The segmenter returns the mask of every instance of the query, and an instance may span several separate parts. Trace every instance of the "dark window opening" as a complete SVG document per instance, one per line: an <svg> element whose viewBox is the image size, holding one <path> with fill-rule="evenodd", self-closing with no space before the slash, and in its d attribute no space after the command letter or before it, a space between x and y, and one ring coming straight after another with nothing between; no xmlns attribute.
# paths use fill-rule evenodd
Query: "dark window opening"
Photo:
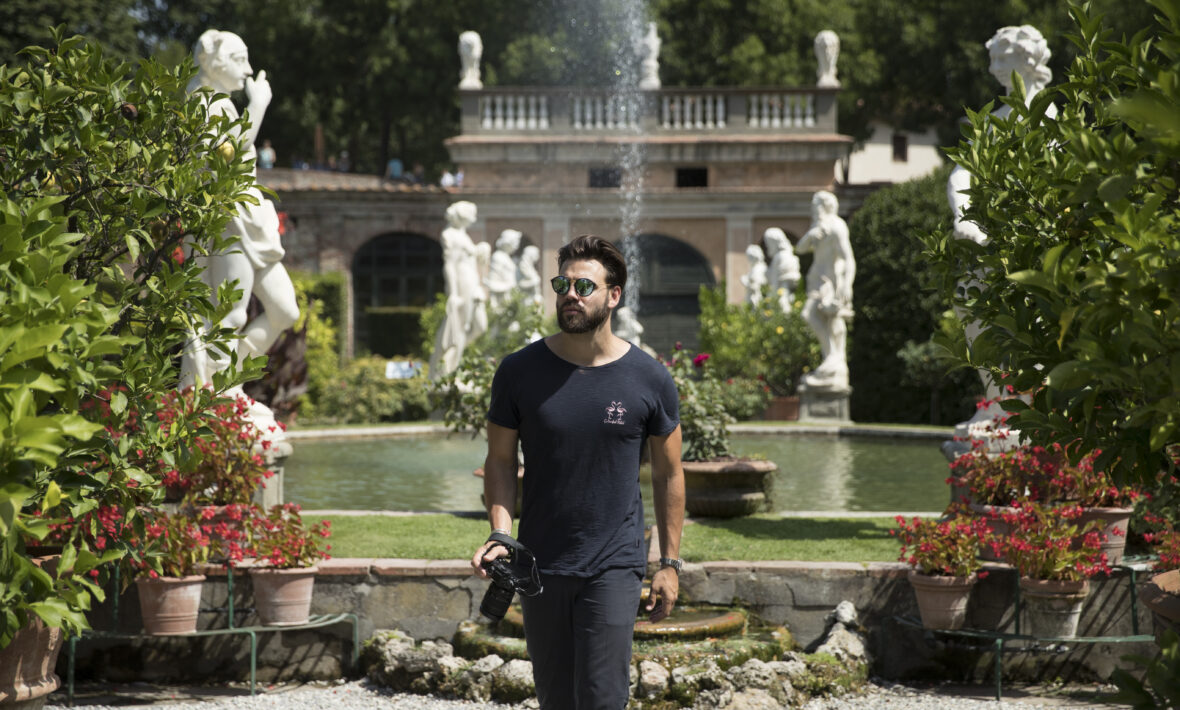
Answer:
<svg viewBox="0 0 1180 710"><path fill-rule="evenodd" d="M708 186L708 169L701 167L693 167L689 168L676 168L676 188L696 188Z"/></svg>
<svg viewBox="0 0 1180 710"><path fill-rule="evenodd" d="M617 188L621 186L622 171L618 168L590 168L589 173L589 188Z"/></svg>
<svg viewBox="0 0 1180 710"><path fill-rule="evenodd" d="M908 137L903 133L895 133L892 138L892 143L893 161L898 162L908 162Z"/></svg>

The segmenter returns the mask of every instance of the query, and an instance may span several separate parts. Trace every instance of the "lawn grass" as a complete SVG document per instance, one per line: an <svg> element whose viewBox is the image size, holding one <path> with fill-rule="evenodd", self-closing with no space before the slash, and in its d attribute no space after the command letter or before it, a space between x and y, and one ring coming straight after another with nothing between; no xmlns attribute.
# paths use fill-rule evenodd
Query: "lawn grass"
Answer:
<svg viewBox="0 0 1180 710"><path fill-rule="evenodd" d="M893 518L783 518L768 513L751 517L723 520L703 520L685 526L681 548L683 558L692 562L725 560L740 561L778 560L864 562L897 560L898 543L887 531L896 526ZM488 523L483 518L438 514L404 516L331 516L333 557L373 557L427 559L467 559L488 535Z"/></svg>

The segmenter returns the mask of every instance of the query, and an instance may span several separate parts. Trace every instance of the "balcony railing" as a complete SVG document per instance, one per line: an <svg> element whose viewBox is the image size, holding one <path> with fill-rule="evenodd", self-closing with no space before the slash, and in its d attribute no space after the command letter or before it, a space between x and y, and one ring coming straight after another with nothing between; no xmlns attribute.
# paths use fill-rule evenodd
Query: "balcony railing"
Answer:
<svg viewBox="0 0 1180 710"><path fill-rule="evenodd" d="M744 88L672 88L621 94L602 89L521 87L500 87L460 92L462 99L462 126L464 134L545 135L555 136L642 133L655 134L836 133L836 89L767 87Z"/></svg>

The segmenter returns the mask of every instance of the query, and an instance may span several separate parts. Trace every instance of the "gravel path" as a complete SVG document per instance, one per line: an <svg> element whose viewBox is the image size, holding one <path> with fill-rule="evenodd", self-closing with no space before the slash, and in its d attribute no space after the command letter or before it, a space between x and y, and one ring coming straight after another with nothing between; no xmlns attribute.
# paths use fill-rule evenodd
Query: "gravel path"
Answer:
<svg viewBox="0 0 1180 710"><path fill-rule="evenodd" d="M352 681L347 683L279 686L253 697L229 690L155 688L138 694L137 706L164 709L193 710L196 705L202 710L526 710L538 708L535 700L516 705L464 702L417 695L396 693L373 687L365 681ZM846 697L815 700L804 706L804 710L1025 710L1072 708L1116 708L1121 706L1095 704L1065 697L1023 694L1019 691L1006 691L1005 699L998 703L991 698L989 688L978 686L968 688L948 686L927 690L885 684L871 686L866 693ZM128 698L120 696L118 705L75 705L74 710L104 710L127 705ZM48 707L64 707L64 697L55 695ZM122 690L137 693L134 686Z"/></svg>

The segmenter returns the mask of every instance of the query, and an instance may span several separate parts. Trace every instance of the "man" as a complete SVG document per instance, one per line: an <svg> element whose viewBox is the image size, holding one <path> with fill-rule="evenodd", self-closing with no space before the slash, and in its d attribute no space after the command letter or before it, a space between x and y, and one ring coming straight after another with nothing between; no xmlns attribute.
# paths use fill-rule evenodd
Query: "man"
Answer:
<svg viewBox="0 0 1180 710"><path fill-rule="evenodd" d="M653 622L669 615L678 596L679 546L684 510L684 482L681 467L677 392L666 367L611 332L611 313L620 301L628 274L619 249L599 237L582 236L558 250L559 275L552 280L561 332L538 341L505 358L494 377L488 421L488 453L485 465L485 498L493 533L510 534L516 490L518 441L524 453L523 499L518 541L535 553L545 591L534 597L522 597L526 639L542 710L622 709L628 702L632 634L647 557L643 541L643 511L638 478L643 442L650 441L654 500L661 554L661 568L653 575L647 609ZM480 563L508 553L489 540L473 555L472 564L481 577L488 577Z"/></svg>

